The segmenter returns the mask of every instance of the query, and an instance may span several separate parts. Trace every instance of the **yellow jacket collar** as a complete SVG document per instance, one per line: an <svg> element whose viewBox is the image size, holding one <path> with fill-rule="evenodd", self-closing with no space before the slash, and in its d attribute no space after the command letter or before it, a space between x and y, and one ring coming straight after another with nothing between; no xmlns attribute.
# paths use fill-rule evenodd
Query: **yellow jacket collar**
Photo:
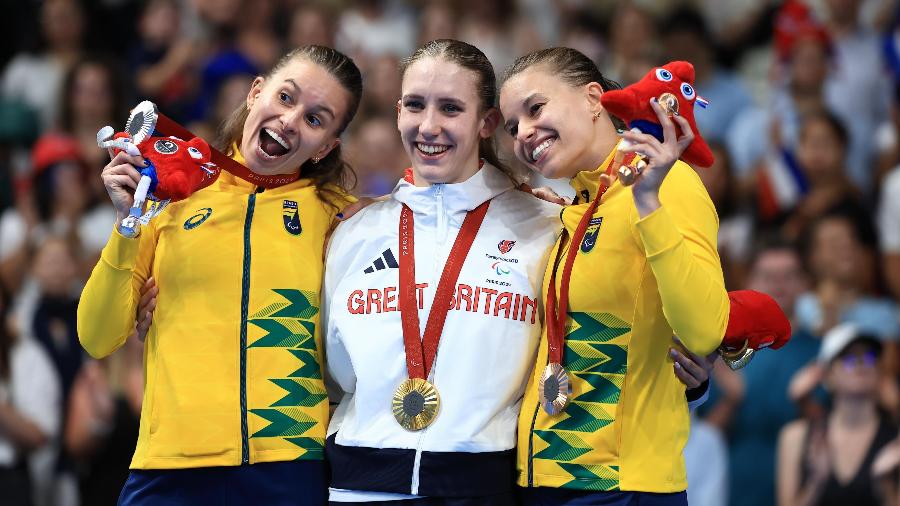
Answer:
<svg viewBox="0 0 900 506"><path fill-rule="evenodd" d="M570 186L574 188L578 199L577 204L587 204L595 197L600 185L600 175L602 175L617 153L618 143L598 167L592 170L578 172L570 182ZM615 181L610 189L610 191L619 186L618 180Z"/></svg>

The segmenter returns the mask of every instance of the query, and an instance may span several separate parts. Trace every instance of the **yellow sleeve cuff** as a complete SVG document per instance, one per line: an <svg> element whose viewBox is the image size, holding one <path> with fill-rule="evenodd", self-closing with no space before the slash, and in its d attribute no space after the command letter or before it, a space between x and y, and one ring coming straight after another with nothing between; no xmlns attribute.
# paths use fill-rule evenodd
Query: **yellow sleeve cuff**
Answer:
<svg viewBox="0 0 900 506"><path fill-rule="evenodd" d="M113 231L106 245L101 252L101 259L111 267L118 270L126 270L130 271L134 269L140 242L140 236L133 238L128 238L124 236L118 231L118 227L114 226Z"/></svg>
<svg viewBox="0 0 900 506"><path fill-rule="evenodd" d="M683 236L676 226L674 222L664 206L662 206L636 222L636 227L643 243L646 256L650 260L678 246L683 240Z"/></svg>

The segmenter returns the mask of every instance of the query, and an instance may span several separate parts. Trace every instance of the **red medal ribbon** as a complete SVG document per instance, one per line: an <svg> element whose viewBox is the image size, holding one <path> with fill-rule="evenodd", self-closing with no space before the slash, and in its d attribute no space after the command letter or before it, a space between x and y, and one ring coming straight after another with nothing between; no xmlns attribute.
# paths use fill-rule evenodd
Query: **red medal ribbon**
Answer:
<svg viewBox="0 0 900 506"><path fill-rule="evenodd" d="M486 201L472 211L468 212L450 252L442 273L425 329L424 340L420 334L419 320L416 297L414 247L414 221L413 212L404 204L401 214L399 228L400 257L399 262L399 289L398 300L401 317L408 373L410 378L427 379L434 361L451 300L462 266L486 214L490 201Z"/></svg>
<svg viewBox="0 0 900 506"><path fill-rule="evenodd" d="M567 233L564 228L560 240L560 245L549 282L545 312L548 332L549 363L556 363L562 365L563 352L564 330L568 307L569 283L576 255L593 215L603 196L608 189L605 184L601 184L596 195L578 224L570 242L569 247L563 268L558 307L555 283L558 268L559 258ZM615 157L612 158L605 171L606 175L611 175ZM633 153L626 155L622 165L628 165L635 156Z"/></svg>
<svg viewBox="0 0 900 506"><path fill-rule="evenodd" d="M298 180L300 176L299 171L289 174L263 175L255 173L245 166L239 163L210 145L211 161L215 164L239 178L266 189L278 187ZM165 135L174 136L188 141L196 136L188 130L162 113L158 113L156 130ZM202 187L209 186L216 178L210 178Z"/></svg>

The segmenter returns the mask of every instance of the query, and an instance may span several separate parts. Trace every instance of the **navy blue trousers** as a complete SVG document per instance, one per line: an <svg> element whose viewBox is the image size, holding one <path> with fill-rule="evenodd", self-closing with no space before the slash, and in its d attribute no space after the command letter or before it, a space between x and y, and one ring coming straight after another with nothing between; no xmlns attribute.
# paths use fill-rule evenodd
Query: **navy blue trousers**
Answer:
<svg viewBox="0 0 900 506"><path fill-rule="evenodd" d="M214 505L321 506L327 504L327 483L326 466L323 461L294 461L267 463L229 467L163 470L131 470L117 503L121 506L210 506Z"/></svg>
<svg viewBox="0 0 900 506"><path fill-rule="evenodd" d="M522 506L688 506L686 492L670 493L626 492L596 492L539 487L533 488L521 489Z"/></svg>

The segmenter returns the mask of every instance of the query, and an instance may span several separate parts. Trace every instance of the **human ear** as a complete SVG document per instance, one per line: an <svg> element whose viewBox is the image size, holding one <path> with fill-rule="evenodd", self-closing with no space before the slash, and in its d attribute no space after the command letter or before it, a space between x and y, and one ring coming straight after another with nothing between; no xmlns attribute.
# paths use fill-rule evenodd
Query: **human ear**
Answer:
<svg viewBox="0 0 900 506"><path fill-rule="evenodd" d="M251 108L257 99L261 91L263 84L265 80L262 76L257 76L252 83L246 99L246 106L248 110Z"/></svg>
<svg viewBox="0 0 900 506"><path fill-rule="evenodd" d="M492 108L487 111L482 119L482 125L479 131L480 138L487 138L491 137L499 125L502 118L498 108Z"/></svg>

